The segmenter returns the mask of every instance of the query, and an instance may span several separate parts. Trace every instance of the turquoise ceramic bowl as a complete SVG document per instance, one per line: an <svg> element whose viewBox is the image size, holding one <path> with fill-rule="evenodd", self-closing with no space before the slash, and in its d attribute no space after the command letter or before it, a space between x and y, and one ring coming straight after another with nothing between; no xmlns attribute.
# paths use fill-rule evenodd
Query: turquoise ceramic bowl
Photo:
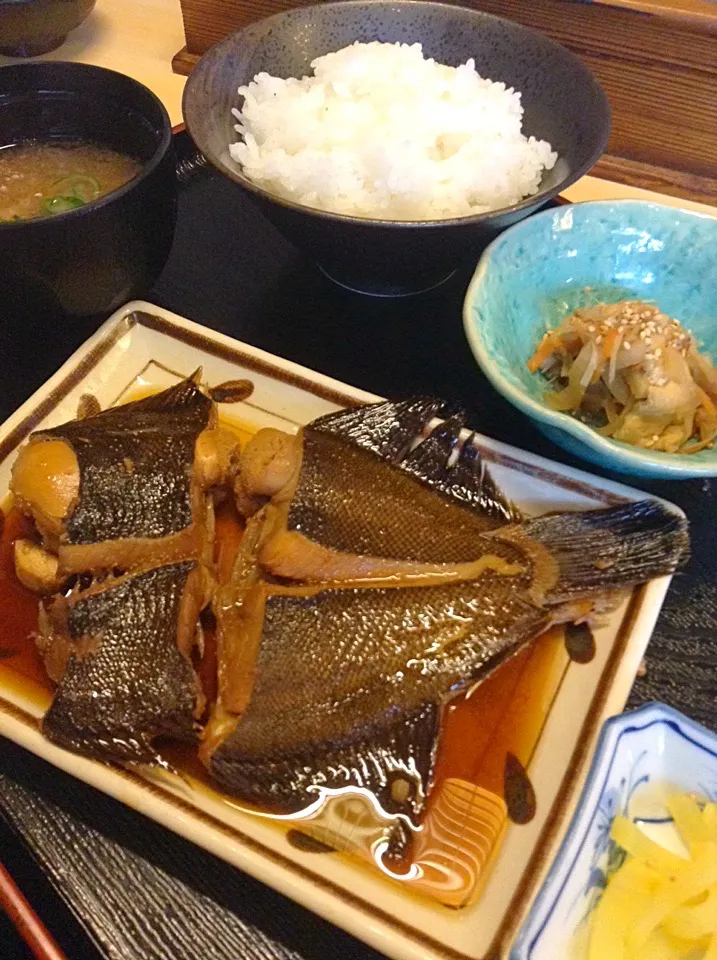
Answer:
<svg viewBox="0 0 717 960"><path fill-rule="evenodd" d="M470 346L483 372L498 391L529 417L547 437L572 453L608 469L636 475L677 479L717 475L717 448L690 455L651 452L603 437L572 416L549 409L544 402L545 380L528 372L526 363L546 330L555 326L577 307L600 301L613 302L627 298L652 300L691 330L711 358L717 363L717 218L662 205L627 200L591 202L565 206L537 214L506 231L485 250L469 288L464 305L464 325Z"/></svg>

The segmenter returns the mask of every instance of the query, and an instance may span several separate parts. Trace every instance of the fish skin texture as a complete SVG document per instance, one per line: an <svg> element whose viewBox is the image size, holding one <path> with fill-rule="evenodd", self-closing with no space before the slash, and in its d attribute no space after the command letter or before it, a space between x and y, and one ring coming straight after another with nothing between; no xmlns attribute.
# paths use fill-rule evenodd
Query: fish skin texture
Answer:
<svg viewBox="0 0 717 960"><path fill-rule="evenodd" d="M62 746L102 760L153 761L158 758L150 741L161 734L189 741L196 736L194 719L199 693L195 672L190 662L179 652L177 641L180 607L190 573L197 565L191 560L129 576L85 597L70 598L66 630L71 643L89 638L92 650L79 658L71 654L53 702L44 718L42 728L46 737Z"/></svg>
<svg viewBox="0 0 717 960"><path fill-rule="evenodd" d="M378 782L391 778L390 764L414 768L418 778L411 800L391 807L417 823L432 775L437 727L421 724L422 742L415 743L403 732L412 725L415 712L432 708L436 717L444 701L462 691L535 636L547 624L548 616L513 588L501 574L488 573L478 581L463 584L403 589L364 589L324 590L312 597L270 596L267 601L256 678L249 705L233 732L213 753L209 769L224 787L246 799L270 806L285 803L284 813L303 809L315 798L308 787L365 785L367 768ZM419 749L422 763L412 762L411 749ZM376 730L391 731L384 739L372 737ZM384 744L392 744L389 756Z"/></svg>
<svg viewBox="0 0 717 960"><path fill-rule="evenodd" d="M344 739L347 732L394 715L397 710L411 710L429 700L440 700L450 689L456 692L473 682L483 669L547 622L548 617L500 574L487 573L479 580L463 584L408 588L323 590L314 596L269 595L266 605L256 679L249 706L237 728L235 743L244 755L260 756L293 749L297 743Z"/></svg>
<svg viewBox="0 0 717 960"><path fill-rule="evenodd" d="M85 420L75 420L53 429L35 434L33 440L60 439L70 444L77 458L80 470L80 494L78 502L65 522L65 543L76 545L135 538L156 539L180 532L192 523L192 468L197 437L208 425L214 406L190 378L159 394L110 409Z"/></svg>
<svg viewBox="0 0 717 960"><path fill-rule="evenodd" d="M439 731L440 709L430 702L413 711L388 718L386 723L373 725L345 743L305 744L294 754L254 760L236 756L231 749L218 750L212 757L211 771L218 783L248 802L279 814L300 811L318 797L317 788L328 787L333 790L362 789L371 793L388 816L404 816L414 826L419 825L426 798L425 791L433 773ZM393 797L392 786L399 779L408 785L407 798L400 803Z"/></svg>
<svg viewBox="0 0 717 960"><path fill-rule="evenodd" d="M367 769L384 794L391 765L412 766L408 742L400 733L428 709L438 717L444 704L479 681L549 626L562 602L594 597L673 572L687 556L687 521L652 501L584 513L554 515L524 522L492 482L474 450L454 458L461 418L452 418L416 446L428 423L441 409L440 401L419 400L355 409L319 419L303 429L303 461L287 527L328 548L348 553L438 563L470 562L487 551L521 563L522 574L507 576L490 569L473 581L433 586L360 588L325 584L310 596L289 596L266 582L267 599L253 689L246 709L209 759L210 770L229 792L263 806L293 813L313 803L317 789L367 784ZM413 763L415 793L403 802L391 795L392 811L417 825L431 781L438 727L421 727L422 763ZM385 735L394 738L390 763L380 752Z"/></svg>
<svg viewBox="0 0 717 960"><path fill-rule="evenodd" d="M372 428L365 442L355 442L359 434L356 411L351 411L349 436L341 434L340 414L324 418L304 428L302 461L298 484L289 511L287 530L298 532L323 546L350 553L436 563L462 562L476 559L475 537L517 518L517 511L499 494L472 441L462 445L457 461L448 463L459 447L460 419L447 420L410 452L423 424L412 411L407 439L400 443L395 432L390 433L389 459L382 459L382 444L376 440L377 410L368 407ZM433 413L435 404L426 401L422 411ZM392 424L396 405L380 404L390 410Z"/></svg>

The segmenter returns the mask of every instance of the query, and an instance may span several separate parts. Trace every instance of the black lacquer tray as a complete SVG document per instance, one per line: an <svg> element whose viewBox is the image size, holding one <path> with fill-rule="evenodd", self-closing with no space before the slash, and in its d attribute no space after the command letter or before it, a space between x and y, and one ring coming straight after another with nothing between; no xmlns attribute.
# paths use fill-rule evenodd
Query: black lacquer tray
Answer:
<svg viewBox="0 0 717 960"><path fill-rule="evenodd" d="M100 957L121 960L237 960L241 958L368 958L377 955L366 946L184 840L4 740L0 744L0 856L69 960ZM484 433L567 464L584 467L538 434L533 426L496 394L477 369L462 333L461 304L472 271L467 267L444 286L419 297L387 301L363 297L337 288L266 223L242 192L213 172L199 169L183 185L175 246L167 267L148 300L268 351L384 396L426 392L456 397L469 409L472 424ZM630 482L680 505L692 521L693 555L689 566L674 579L649 649L644 675L637 678L630 705L657 698L717 729L717 613L713 543L717 529L714 504L717 481ZM76 326L63 332L55 346L2 343L0 415L5 416L45 380L89 332ZM31 955L5 927L0 926L0 956L12 958ZM191 145L182 133L176 143L185 157L191 155Z"/></svg>

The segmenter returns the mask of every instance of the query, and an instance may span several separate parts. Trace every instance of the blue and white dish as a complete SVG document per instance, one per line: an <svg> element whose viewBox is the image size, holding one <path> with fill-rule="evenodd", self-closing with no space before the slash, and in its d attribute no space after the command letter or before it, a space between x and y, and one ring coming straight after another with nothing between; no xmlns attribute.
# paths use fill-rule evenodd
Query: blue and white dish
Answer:
<svg viewBox="0 0 717 960"><path fill-rule="evenodd" d="M717 362L717 218L689 211L644 201L592 201L542 212L509 229L486 248L467 293L464 306L464 328L476 361L496 389L531 419L552 441L578 456L613 470L635 475L674 478L717 476L717 449L706 449L690 455L653 452L604 437L574 416L549 409L543 399L547 384L542 376L529 373L526 364L544 334L580 306L629 299L652 300L692 331L707 353Z"/></svg>
<svg viewBox="0 0 717 960"><path fill-rule="evenodd" d="M509 960L554 960L568 956L573 960L584 960L585 928L609 876L622 862L622 853L610 838L611 824L617 815L627 816L640 825L652 838L679 853L681 845L664 802L672 793L694 793L712 800L717 799L717 735L671 708L659 703L651 703L637 710L609 719L604 725L578 806L557 856L535 900L511 952Z"/></svg>

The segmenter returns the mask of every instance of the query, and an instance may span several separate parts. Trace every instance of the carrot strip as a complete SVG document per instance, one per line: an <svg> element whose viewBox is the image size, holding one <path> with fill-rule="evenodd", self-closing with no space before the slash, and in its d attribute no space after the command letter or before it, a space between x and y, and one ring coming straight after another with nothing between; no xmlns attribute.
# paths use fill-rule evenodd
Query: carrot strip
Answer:
<svg viewBox="0 0 717 960"><path fill-rule="evenodd" d="M612 329L605 334L601 345L602 347L602 355L605 360L609 360L612 355L618 336L618 332L616 329Z"/></svg>
<svg viewBox="0 0 717 960"><path fill-rule="evenodd" d="M551 332L547 332L533 355L527 362L528 370L532 373L537 372L551 355L561 348L560 340Z"/></svg>
<svg viewBox="0 0 717 960"><path fill-rule="evenodd" d="M711 434L701 441L690 445L682 446L677 452L684 454L693 454L712 445L717 437L717 427Z"/></svg>

